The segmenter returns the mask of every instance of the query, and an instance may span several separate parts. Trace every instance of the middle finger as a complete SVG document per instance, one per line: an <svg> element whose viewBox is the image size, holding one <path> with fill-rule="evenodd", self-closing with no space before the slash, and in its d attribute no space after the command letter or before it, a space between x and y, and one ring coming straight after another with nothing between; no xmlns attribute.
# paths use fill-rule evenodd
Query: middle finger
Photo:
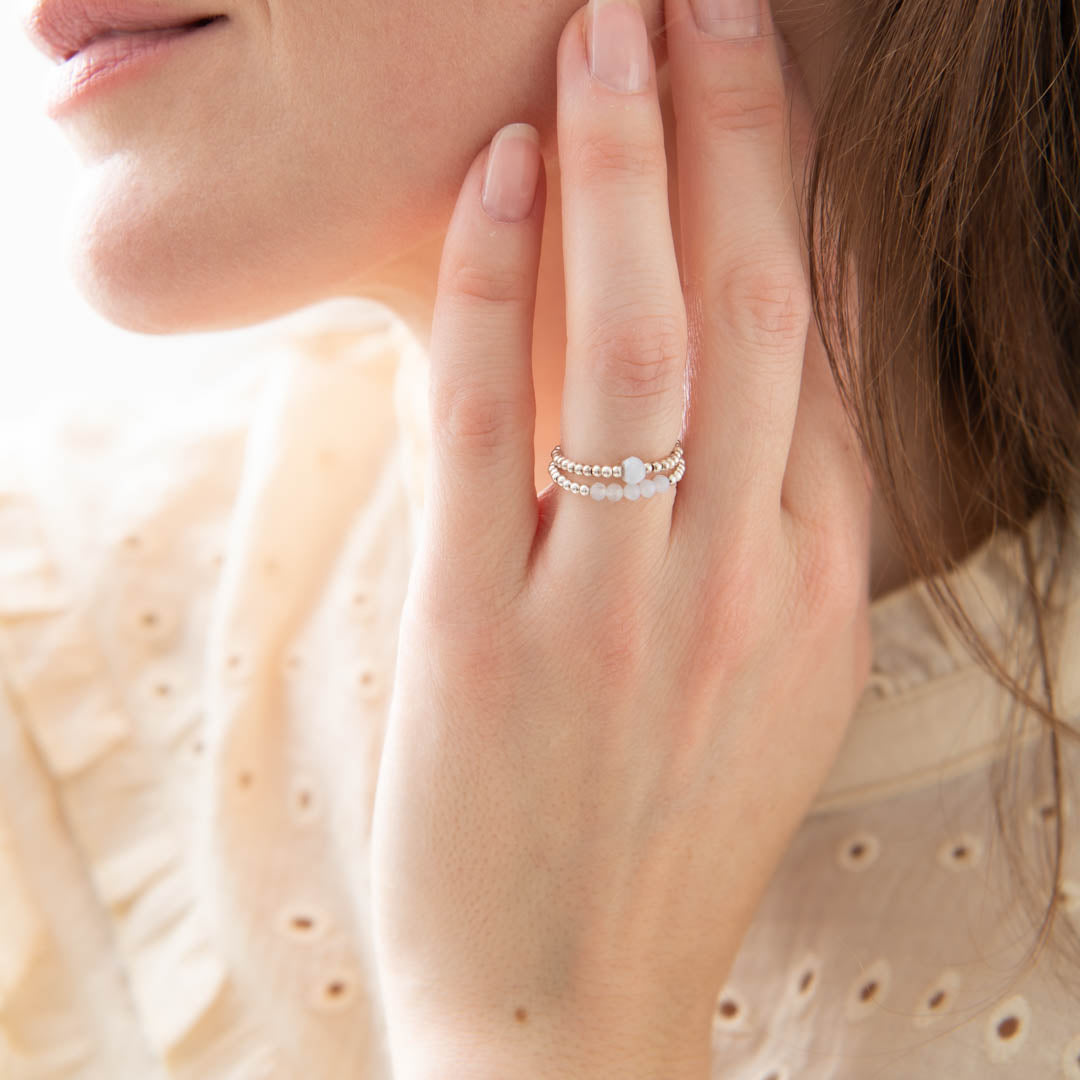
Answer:
<svg viewBox="0 0 1080 1080"><path fill-rule="evenodd" d="M686 319L668 204L667 163L654 60L642 14L635 0L592 0L568 21L558 48L558 125L566 295L567 353L562 409L562 454L583 464L615 464L632 455L650 463L667 457L682 431L686 352ZM625 544L667 544L674 490L670 487L628 505L597 504L592 498L564 496L552 527L551 544L565 542L579 560L583 550L607 551L616 535ZM623 483L619 480L578 477L578 483Z"/></svg>

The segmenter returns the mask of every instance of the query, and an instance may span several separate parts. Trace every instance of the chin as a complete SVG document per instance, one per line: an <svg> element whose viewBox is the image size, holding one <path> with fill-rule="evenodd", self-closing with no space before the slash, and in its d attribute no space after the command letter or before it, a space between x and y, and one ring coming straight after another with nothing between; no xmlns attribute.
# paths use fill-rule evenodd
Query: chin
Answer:
<svg viewBox="0 0 1080 1080"><path fill-rule="evenodd" d="M162 192L130 179L123 188L83 187L69 208L65 226L66 268L85 301L106 320L125 330L154 336L231 330L260 323L322 299L332 291L329 284L304 271L303 252L289 252L289 236L261 226L250 214L196 199L162 198Z"/></svg>

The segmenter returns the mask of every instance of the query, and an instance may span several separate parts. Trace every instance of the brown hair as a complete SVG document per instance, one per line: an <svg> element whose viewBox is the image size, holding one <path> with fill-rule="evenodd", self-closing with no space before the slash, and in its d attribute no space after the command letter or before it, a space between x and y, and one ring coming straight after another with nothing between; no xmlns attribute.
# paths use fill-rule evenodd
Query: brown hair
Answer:
<svg viewBox="0 0 1080 1080"><path fill-rule="evenodd" d="M1036 961L1059 923L1060 943L1080 963L1080 940L1056 919L1061 906L1066 792L1062 743L1078 734L1056 710L1048 629L1061 611L1057 595L1070 576L1063 574L1080 453L1080 54L1077 0L874 0L852 6L843 22L843 49L815 119L805 194L811 295L834 376L914 575L925 579L930 596L976 658L1019 704L1042 719L1044 734L1038 765L1053 792L1042 854L1024 861L1016 802L1018 755L1011 752L996 775L993 800L1020 891L1034 908L1039 930L1028 960ZM989 533L1011 529L1021 536L1031 645L1012 674L974 626L944 575L955 567L907 461L896 404L913 398L918 417L928 423L942 476L964 522L988 522ZM1037 511L1046 515L1039 552L1023 528ZM1029 692L1037 670L1045 703Z"/></svg>

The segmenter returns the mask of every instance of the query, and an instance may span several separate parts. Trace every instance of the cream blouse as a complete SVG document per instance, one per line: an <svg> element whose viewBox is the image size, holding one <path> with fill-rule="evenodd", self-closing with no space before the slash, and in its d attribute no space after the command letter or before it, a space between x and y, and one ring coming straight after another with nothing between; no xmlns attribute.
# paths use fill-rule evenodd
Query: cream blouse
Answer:
<svg viewBox="0 0 1080 1080"><path fill-rule="evenodd" d="M0 1079L15 1080L372 1080L390 1077L370 935L368 868L370 820L402 606L422 508L427 437L426 356L393 313L369 301L335 300L295 314L255 345L257 362L209 377L186 400L144 416L127 408L55 411L43 425L3 440L0 458ZM836 765L768 891L715 1009L714 1054L716 1080L869 1080L873 1078L1080 1078L1080 971L1060 966L1057 936L1034 966L1022 964L1035 938L994 825L990 786L1002 759L1006 696L969 656L914 582L872 605L876 666ZM974 551L953 577L973 617L992 640L1019 607L1018 544L1001 533ZM1031 724L1018 733L1019 793L1008 805L1030 863L1054 834L1045 740ZM1064 613L1056 702L1068 717L1080 712L1080 609L1073 592ZM1080 924L1080 842L1070 833L1062 926ZM1069 773L1079 775L1077 749L1066 745Z"/></svg>

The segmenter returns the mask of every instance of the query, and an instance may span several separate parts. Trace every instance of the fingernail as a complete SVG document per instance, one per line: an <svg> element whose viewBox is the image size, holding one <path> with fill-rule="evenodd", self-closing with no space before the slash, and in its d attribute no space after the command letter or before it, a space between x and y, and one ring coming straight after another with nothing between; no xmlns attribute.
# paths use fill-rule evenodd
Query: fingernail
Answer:
<svg viewBox="0 0 1080 1080"><path fill-rule="evenodd" d="M650 74L649 43L646 25L637 0L590 0L590 9L586 17L590 69L593 76L612 89L622 93L639 92L648 85Z"/></svg>
<svg viewBox="0 0 1080 1080"><path fill-rule="evenodd" d="M507 222L519 222L529 216L535 198L540 166L539 135L535 128L528 123L514 123L502 127L491 142L482 191L482 202L485 213L497 220Z"/></svg>
<svg viewBox="0 0 1080 1080"><path fill-rule="evenodd" d="M744 38L758 36L761 32L761 21L759 0L690 0L694 15L700 29L711 36L719 38Z"/></svg>

